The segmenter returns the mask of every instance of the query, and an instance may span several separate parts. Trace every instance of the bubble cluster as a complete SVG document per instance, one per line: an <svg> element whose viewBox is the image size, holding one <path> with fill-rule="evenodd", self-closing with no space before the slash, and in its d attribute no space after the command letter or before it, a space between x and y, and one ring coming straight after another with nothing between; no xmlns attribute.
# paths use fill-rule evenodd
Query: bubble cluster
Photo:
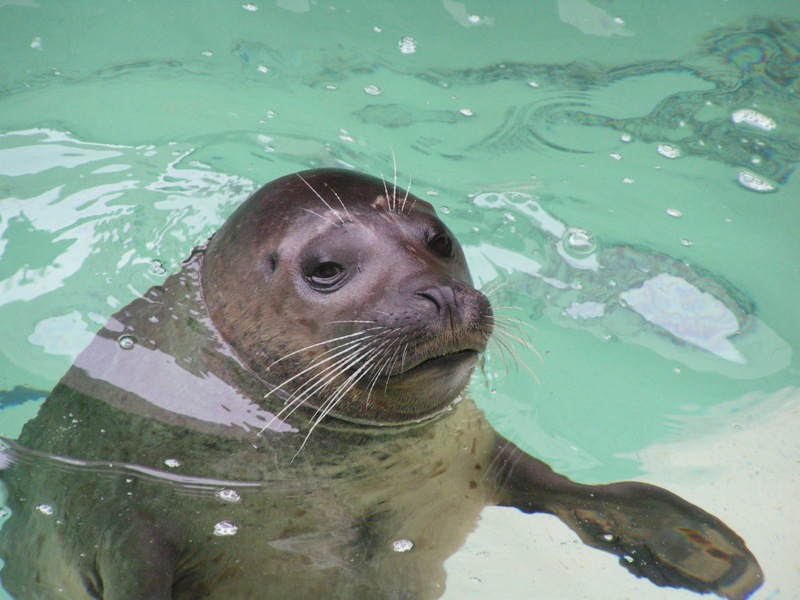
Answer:
<svg viewBox="0 0 800 600"><path fill-rule="evenodd" d="M417 44L416 40L411 37L405 36L398 42L398 46L401 53L407 55L414 54L417 48Z"/></svg>
<svg viewBox="0 0 800 600"><path fill-rule="evenodd" d="M743 109L734 112L731 117L732 122L737 123L743 123L767 131L774 130L777 126L775 120L763 114L751 109Z"/></svg>

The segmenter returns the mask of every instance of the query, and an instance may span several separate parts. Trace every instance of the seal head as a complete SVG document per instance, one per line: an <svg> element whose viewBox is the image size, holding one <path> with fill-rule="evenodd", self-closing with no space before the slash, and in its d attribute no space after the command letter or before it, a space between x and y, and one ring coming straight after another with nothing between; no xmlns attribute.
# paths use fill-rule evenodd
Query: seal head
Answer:
<svg viewBox="0 0 800 600"><path fill-rule="evenodd" d="M464 387L492 332L493 314L487 298L474 288L461 247L430 204L376 178L344 170L320 169L290 175L264 186L239 207L210 241L203 260L201 279L204 300L214 325L241 360L293 408L303 405L313 408L319 418L329 415L356 422L382 425L419 421L446 410Z"/></svg>

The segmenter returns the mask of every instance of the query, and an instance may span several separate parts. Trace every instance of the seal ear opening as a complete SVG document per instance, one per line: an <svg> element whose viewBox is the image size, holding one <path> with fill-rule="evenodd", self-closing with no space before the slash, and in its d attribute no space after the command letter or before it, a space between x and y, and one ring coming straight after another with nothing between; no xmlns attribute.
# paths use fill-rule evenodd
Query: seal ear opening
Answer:
<svg viewBox="0 0 800 600"><path fill-rule="evenodd" d="M269 280L274 273L277 268L278 262L278 255L275 251L266 256L266 259L264 263L265 276L265 280Z"/></svg>

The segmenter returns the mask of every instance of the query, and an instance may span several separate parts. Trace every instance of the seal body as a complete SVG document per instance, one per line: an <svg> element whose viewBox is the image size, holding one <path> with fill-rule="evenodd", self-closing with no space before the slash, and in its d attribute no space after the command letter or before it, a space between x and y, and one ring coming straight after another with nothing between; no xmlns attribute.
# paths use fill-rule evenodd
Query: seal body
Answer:
<svg viewBox="0 0 800 600"><path fill-rule="evenodd" d="M78 358L15 443L8 442L4 478L12 514L0 533L3 585L18 598L437 598L445 587L444 560L462 544L484 506L498 504L557 515L588 544L624 557L623 566L655 583L744 598L761 583L761 570L741 539L716 518L660 488L630 482L591 487L569 481L498 435L471 401L460 396L496 322L487 298L474 289L460 246L429 204L381 181L345 170L316 170L284 177L260 189L231 216L205 247L194 252L180 271L113 316Z"/></svg>

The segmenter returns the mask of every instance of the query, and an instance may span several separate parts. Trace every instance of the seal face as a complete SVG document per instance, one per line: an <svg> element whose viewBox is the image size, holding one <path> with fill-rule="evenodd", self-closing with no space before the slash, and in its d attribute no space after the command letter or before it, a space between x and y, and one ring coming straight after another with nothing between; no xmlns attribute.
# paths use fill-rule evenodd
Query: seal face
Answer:
<svg viewBox="0 0 800 600"><path fill-rule="evenodd" d="M292 408L301 405L313 406L321 418L327 415L377 425L403 423L427 418L444 410L464 388L479 355L485 348L492 331L493 315L487 298L474 289L461 246L428 202L386 186L383 181L349 171L321 169L291 175L268 184L253 195L229 219L209 243L202 267L202 291L212 321L243 361L287 400Z"/></svg>

